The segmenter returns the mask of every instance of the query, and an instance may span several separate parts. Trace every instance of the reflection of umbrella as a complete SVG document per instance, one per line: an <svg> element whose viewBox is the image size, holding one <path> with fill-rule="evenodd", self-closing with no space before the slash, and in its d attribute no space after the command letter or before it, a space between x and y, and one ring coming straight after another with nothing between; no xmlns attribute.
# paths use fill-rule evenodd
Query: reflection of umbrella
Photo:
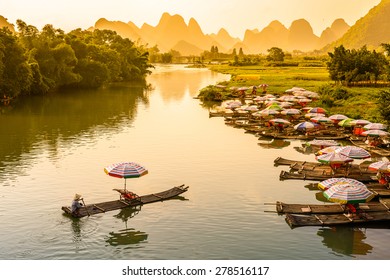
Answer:
<svg viewBox="0 0 390 280"><path fill-rule="evenodd" d="M369 190L365 185L363 186L353 185L349 183L344 184L339 184L335 185L324 191L323 195L330 201L342 204L351 204L364 203L369 201L375 197L375 194Z"/></svg>
<svg viewBox="0 0 390 280"><path fill-rule="evenodd" d="M379 130L368 130L361 133L361 135L366 136L385 136L389 134L388 132L381 130L377 129Z"/></svg>
<svg viewBox="0 0 390 280"><path fill-rule="evenodd" d="M363 183L357 180L350 178L338 177L340 178L332 178L322 181L319 184L318 182L318 187L321 189L326 190L334 186L342 184L349 184L354 186L363 187L367 187Z"/></svg>
<svg viewBox="0 0 390 280"><path fill-rule="evenodd" d="M372 251L373 247L369 244L365 243L366 235L361 229L349 227L334 227L330 228L320 228L316 234L323 237L322 243L327 247L337 254L341 254L349 256L354 255L366 255Z"/></svg>
<svg viewBox="0 0 390 280"><path fill-rule="evenodd" d="M294 129L297 130L308 130L316 128L319 125L312 122L302 122L294 126Z"/></svg>
<svg viewBox="0 0 390 280"><path fill-rule="evenodd" d="M364 128L366 130L383 130L387 128L387 126L381 123L371 123L364 125L363 129Z"/></svg>
<svg viewBox="0 0 390 280"><path fill-rule="evenodd" d="M342 146L338 152L343 155L351 158L358 159L364 159L369 158L371 157L370 153L366 150L360 147L354 146L344 146L343 148Z"/></svg>
<svg viewBox="0 0 390 280"><path fill-rule="evenodd" d="M258 145L264 148L268 148L279 149L289 146L291 143L292 142L281 139L274 139L270 142L262 143L258 143Z"/></svg>
<svg viewBox="0 0 390 280"><path fill-rule="evenodd" d="M126 179L129 178L136 178L148 174L148 170L144 167L134 162L123 162L119 163L113 164L105 168L104 169L104 170L108 175L119 178L125 178L124 190L125 188L126 190Z"/></svg>

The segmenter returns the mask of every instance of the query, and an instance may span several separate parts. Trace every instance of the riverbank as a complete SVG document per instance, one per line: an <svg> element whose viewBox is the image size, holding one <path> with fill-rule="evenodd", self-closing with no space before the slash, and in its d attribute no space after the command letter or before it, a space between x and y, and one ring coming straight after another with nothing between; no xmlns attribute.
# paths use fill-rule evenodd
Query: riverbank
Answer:
<svg viewBox="0 0 390 280"><path fill-rule="evenodd" d="M320 99L311 105L316 106L320 106L326 108L330 114L343 114L356 119L366 119L375 122L382 122L384 121L380 114L378 107L378 96L383 87L346 87L338 86L329 78L329 74L326 67L280 67L258 66L246 66L210 65L209 69L216 72L231 75L230 81L222 83L227 88L236 86L241 87L250 87L254 85L267 84L267 93L279 95L283 93L289 88L300 87L320 94Z"/></svg>

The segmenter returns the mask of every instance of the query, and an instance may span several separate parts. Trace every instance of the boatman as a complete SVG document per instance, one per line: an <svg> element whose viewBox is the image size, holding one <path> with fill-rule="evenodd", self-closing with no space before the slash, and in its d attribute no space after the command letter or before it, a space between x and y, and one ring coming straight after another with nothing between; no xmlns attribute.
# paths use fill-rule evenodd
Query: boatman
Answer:
<svg viewBox="0 0 390 280"><path fill-rule="evenodd" d="M81 195L76 193L74 197L71 205L71 209L72 215L77 216L81 215L80 214L80 208L84 205L80 202L81 198Z"/></svg>

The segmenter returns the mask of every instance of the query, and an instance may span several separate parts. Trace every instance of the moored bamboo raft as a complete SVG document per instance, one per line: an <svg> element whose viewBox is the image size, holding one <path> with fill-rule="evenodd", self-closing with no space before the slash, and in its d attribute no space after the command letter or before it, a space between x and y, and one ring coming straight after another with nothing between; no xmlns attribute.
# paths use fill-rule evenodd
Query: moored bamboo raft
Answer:
<svg viewBox="0 0 390 280"><path fill-rule="evenodd" d="M345 205L337 203L315 204L290 204L277 201L275 205L276 206L276 210L278 214L337 214L344 213L348 210ZM389 211L389 207L385 204L381 202L369 202L367 203L360 203L358 206L359 209L368 212Z"/></svg>
<svg viewBox="0 0 390 280"><path fill-rule="evenodd" d="M305 180L322 181L331 178L338 178L342 177L351 178L360 181L364 183L369 182L373 182L377 181L376 177L366 173L361 174L359 173L350 174L342 173L334 173L334 174L327 172L318 172L308 171L294 172L290 172L282 170L279 177L281 181L282 180L292 179Z"/></svg>
<svg viewBox="0 0 390 280"><path fill-rule="evenodd" d="M83 217L120 209L127 207L133 207L146 204L167 200L178 196L183 193L187 191L189 187L184 185L181 185L162 192L140 196L136 198L129 200L120 199L111 201L92 204L86 205L80 209L78 216L73 215L69 206L63 206L62 209L65 213L74 217L79 218Z"/></svg>
<svg viewBox="0 0 390 280"><path fill-rule="evenodd" d="M344 213L334 214L312 214L308 215L294 214L286 214L286 221L291 228L305 226L331 226L344 225L351 226L371 224L384 223L390 223L390 211L374 211L369 213L364 212L359 214L349 215Z"/></svg>

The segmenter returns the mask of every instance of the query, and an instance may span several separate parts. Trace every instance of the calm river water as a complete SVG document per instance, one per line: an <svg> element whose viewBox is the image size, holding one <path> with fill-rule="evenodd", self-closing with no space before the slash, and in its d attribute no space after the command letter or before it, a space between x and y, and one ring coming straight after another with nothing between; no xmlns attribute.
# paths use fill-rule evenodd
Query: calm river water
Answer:
<svg viewBox="0 0 390 280"><path fill-rule="evenodd" d="M157 66L148 80L152 87L147 92L141 87L123 85L95 91L69 92L61 95L27 99L3 110L0 116L0 260L59 260L70 259L95 260L134 259L161 260L188 259L197 260L236 259L241 260L390 259L390 231L386 229L358 228L353 229L306 227L291 229L282 217L274 213L275 206L266 204L280 201L291 203L321 203L315 199L316 192L303 187L309 182L289 180L280 182L279 173L287 167L275 167L272 161L279 156L292 159L313 161L313 155L300 153L297 149L304 142L290 141L267 147L260 146L257 137L226 125L223 118L209 118L208 112L195 97L201 88L230 78L204 69L190 69L172 66ZM140 195L162 191L185 183L190 189L181 198L142 206L139 212L128 209L91 216L76 220L64 215L60 207L70 204L74 193L81 193L87 204L113 200L119 196L111 189L123 186L124 180L105 175L103 168L120 161L135 161L147 167L150 173L140 178L127 180L127 187Z"/></svg>

